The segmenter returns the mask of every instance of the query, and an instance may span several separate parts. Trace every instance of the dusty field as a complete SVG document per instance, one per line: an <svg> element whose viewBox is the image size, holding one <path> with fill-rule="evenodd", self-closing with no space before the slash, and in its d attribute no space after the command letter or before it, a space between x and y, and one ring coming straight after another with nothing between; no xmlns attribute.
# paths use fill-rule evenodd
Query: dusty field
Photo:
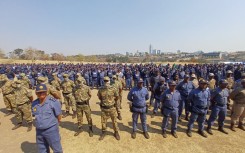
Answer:
<svg viewBox="0 0 245 153"><path fill-rule="evenodd" d="M141 131L141 125L139 124L139 130L136 139L131 139L132 122L131 115L129 111L127 101L126 99L127 91L124 90L122 116L123 120L118 122L120 132L121 140L117 141L113 136L113 133L111 121L109 120L108 134L102 142L98 140L101 132L100 113L99 105L97 104L98 100L97 95L97 90L92 90L92 96L91 103L94 134L94 137L90 138L87 131L88 129L87 122L85 118L84 119L85 126L84 127L85 131L77 137L73 136L77 127L76 124L76 118L74 121L70 116L62 120L60 127L60 131L62 139L62 144L64 152L67 153L93 152L94 153L98 152L103 153L118 152L152 152L156 153L171 152L185 152L189 153L191 152L202 153L207 152L211 153L215 152L220 153L224 152L231 153L240 153L245 152L245 133L237 128L237 132L233 132L228 129L229 135L226 135L214 129L214 135L207 138L203 138L195 132L193 132L193 137L189 138L185 133L186 127L186 121L178 125L178 139L176 139L169 134L165 140L161 135L161 122L162 118L160 114L153 119L148 115L147 121L150 135L150 139L145 139ZM3 117L5 110L1 94L0 99L0 114L1 118L0 133L0 153L18 153L22 152L29 153L36 153L35 134L35 129L28 133L26 132L27 128L23 127L13 131L11 129L16 121L13 115L7 117ZM229 128L228 127L231 118L227 117L225 128ZM196 127L195 125L194 131L196 131ZM149 114L153 112L151 110Z"/></svg>

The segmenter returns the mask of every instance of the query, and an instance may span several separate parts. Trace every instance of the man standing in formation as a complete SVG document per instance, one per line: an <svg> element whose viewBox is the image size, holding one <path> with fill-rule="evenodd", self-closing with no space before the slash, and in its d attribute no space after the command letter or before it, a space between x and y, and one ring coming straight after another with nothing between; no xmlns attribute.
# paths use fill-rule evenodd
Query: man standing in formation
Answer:
<svg viewBox="0 0 245 153"><path fill-rule="evenodd" d="M107 126L107 122L108 118L111 118L113 126L114 132L114 137L118 140L120 140L119 131L118 133L119 129L117 123L117 113L116 109L118 106L117 107L118 94L118 90L111 86L110 83L110 78L108 77L104 77L104 86L100 88L99 87L98 94L97 94L100 101L101 113L102 133L99 139L99 140L103 140L105 136Z"/></svg>

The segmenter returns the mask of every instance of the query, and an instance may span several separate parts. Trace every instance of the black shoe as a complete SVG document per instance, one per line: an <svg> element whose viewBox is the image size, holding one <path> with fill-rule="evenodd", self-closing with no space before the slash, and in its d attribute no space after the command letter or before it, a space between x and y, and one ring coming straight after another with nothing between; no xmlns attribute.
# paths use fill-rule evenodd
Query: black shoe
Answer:
<svg viewBox="0 0 245 153"><path fill-rule="evenodd" d="M176 138L178 138L177 133L174 131L170 133Z"/></svg>
<svg viewBox="0 0 245 153"><path fill-rule="evenodd" d="M147 140L148 139L150 138L148 132L144 132L144 136Z"/></svg>
<svg viewBox="0 0 245 153"><path fill-rule="evenodd" d="M245 129L242 122L239 122L238 127L239 128L244 131L245 131Z"/></svg>
<svg viewBox="0 0 245 153"><path fill-rule="evenodd" d="M206 138L207 138L207 137L206 133L202 130L198 130L198 133L202 136Z"/></svg>
<svg viewBox="0 0 245 153"><path fill-rule="evenodd" d="M213 135L213 133L211 127L207 127L206 131L207 129L207 133L211 134L209 135Z"/></svg>
<svg viewBox="0 0 245 153"><path fill-rule="evenodd" d="M79 127L78 130L74 135L74 136L78 136L79 134L83 132L82 127Z"/></svg>
<svg viewBox="0 0 245 153"><path fill-rule="evenodd" d="M163 137L166 138L167 138L167 134L166 131L163 131L162 134Z"/></svg>
<svg viewBox="0 0 245 153"><path fill-rule="evenodd" d="M16 126L11 129L14 130L15 130L21 127L22 125L22 123L17 123L19 124L15 125Z"/></svg>
<svg viewBox="0 0 245 153"><path fill-rule="evenodd" d="M30 122L29 124L28 122L28 127L27 132L30 132L32 129L32 122Z"/></svg>
<svg viewBox="0 0 245 153"><path fill-rule="evenodd" d="M188 137L192 137L192 133L191 130L188 129L187 132L186 132Z"/></svg>
<svg viewBox="0 0 245 153"><path fill-rule="evenodd" d="M136 132L132 132L131 134L131 138L135 139L136 137Z"/></svg>
<svg viewBox="0 0 245 153"><path fill-rule="evenodd" d="M114 137L118 140L120 140L120 136L117 130L114 134Z"/></svg>
<svg viewBox="0 0 245 153"><path fill-rule="evenodd" d="M89 136L92 137L93 137L93 131L92 127L93 126L89 127Z"/></svg>
<svg viewBox="0 0 245 153"><path fill-rule="evenodd" d="M105 131L102 131L102 134L101 134L99 139L100 141L104 139L105 135Z"/></svg>
<svg viewBox="0 0 245 153"><path fill-rule="evenodd" d="M67 117L68 115L69 117L69 111L66 111L62 117L63 118Z"/></svg>
<svg viewBox="0 0 245 153"><path fill-rule="evenodd" d="M219 131L225 134L228 134L228 132L224 130L224 129L221 125L218 129L218 131Z"/></svg>
<svg viewBox="0 0 245 153"><path fill-rule="evenodd" d="M122 120L121 114L118 114L117 118L120 120Z"/></svg>

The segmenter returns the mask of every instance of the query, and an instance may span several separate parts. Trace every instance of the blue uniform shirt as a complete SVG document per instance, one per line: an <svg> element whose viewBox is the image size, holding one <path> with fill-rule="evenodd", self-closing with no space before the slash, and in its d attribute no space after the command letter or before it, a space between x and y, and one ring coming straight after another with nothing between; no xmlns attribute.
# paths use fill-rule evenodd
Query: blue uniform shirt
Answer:
<svg viewBox="0 0 245 153"><path fill-rule="evenodd" d="M163 94L161 97L161 101L163 102L163 107L166 107L172 109L177 109L179 105L179 103L181 100L181 96L179 92L180 91L175 90L175 91L171 93L171 92L168 88Z"/></svg>
<svg viewBox="0 0 245 153"><path fill-rule="evenodd" d="M203 90L199 88L195 88L197 89L192 90L189 95L188 97L188 101L191 103L192 107L192 111L198 113L206 113L207 108L209 107L210 101L210 96L209 92L205 89Z"/></svg>
<svg viewBox="0 0 245 153"><path fill-rule="evenodd" d="M140 88L136 86L137 87L132 88L128 94L127 99L132 102L133 106L137 107L141 108L139 107L144 108L146 105L146 100L150 99L149 98L149 95L148 90L144 87Z"/></svg>
<svg viewBox="0 0 245 153"><path fill-rule="evenodd" d="M62 113L61 109L61 105L60 102L53 98L49 96L47 96L45 102L41 106L39 99L36 99L32 104L32 113L35 117L36 129L43 129L41 130L47 129L58 124L58 120L57 117Z"/></svg>
<svg viewBox="0 0 245 153"><path fill-rule="evenodd" d="M216 104L221 105L226 105L228 100L229 94L229 92L227 88L223 89L223 90L219 87L217 87L211 94L211 96L212 102L213 100Z"/></svg>
<svg viewBox="0 0 245 153"><path fill-rule="evenodd" d="M180 82L176 88L176 91L177 89L180 93L182 97L187 97L192 90L196 88L195 87L194 84L190 81L189 80L186 84L183 80L182 82Z"/></svg>

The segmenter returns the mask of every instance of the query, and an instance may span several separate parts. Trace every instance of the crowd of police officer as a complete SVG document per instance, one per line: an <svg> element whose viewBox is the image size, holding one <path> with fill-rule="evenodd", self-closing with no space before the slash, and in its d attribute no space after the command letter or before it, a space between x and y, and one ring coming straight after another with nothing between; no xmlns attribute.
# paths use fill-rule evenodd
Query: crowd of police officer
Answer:
<svg viewBox="0 0 245 153"><path fill-rule="evenodd" d="M226 134L229 134L224 128L224 124L227 114L227 110L231 110L231 117L230 130L235 131L236 120L239 120L238 125L240 129L245 130L243 123L245 115L245 66L241 64L227 65L229 64L195 64L175 65L137 64L70 64L60 63L58 64L0 64L1 82L1 86L5 100L5 104L10 113L19 114L18 118L27 114L28 121L31 125L32 121L29 117L28 104L24 109L20 107L30 103L32 97L27 89L33 89L42 83L47 90L47 94L61 103L61 95L63 95L64 102L66 110L62 117L68 117L71 105L73 113L72 117L78 119L78 129L74 136L77 136L82 131L83 113L85 113L89 126L89 136L93 136L91 109L89 103L92 89L98 88L98 97L100 101L102 130L100 140L104 139L106 131L107 118L111 118L113 125L114 135L117 140L120 140L119 129L117 125L117 119L122 120L120 109L122 109L122 89L129 90L127 98L130 101L129 106L132 113L133 128L131 137L136 139L138 117L140 116L144 137L149 139L146 122L148 109L153 108L152 119L158 113L159 109L163 116L162 125L162 134L164 138L168 137L166 131L171 117L171 134L177 139L177 124L184 119L188 122L186 134L190 137L192 136L192 130L194 122L198 121L198 133L204 137L207 137L204 131L205 129L211 136L213 134L212 127L215 121L218 117L218 130ZM17 102L19 99L15 100L7 97L10 94L25 97L25 101ZM14 90L18 87L22 84L22 92ZM22 123L22 119L13 129L19 128ZM15 77L19 78L17 82L12 81ZM206 117L209 111L210 115L208 119ZM183 118L183 110L185 110L185 115ZM29 127L28 131L32 130Z"/></svg>

